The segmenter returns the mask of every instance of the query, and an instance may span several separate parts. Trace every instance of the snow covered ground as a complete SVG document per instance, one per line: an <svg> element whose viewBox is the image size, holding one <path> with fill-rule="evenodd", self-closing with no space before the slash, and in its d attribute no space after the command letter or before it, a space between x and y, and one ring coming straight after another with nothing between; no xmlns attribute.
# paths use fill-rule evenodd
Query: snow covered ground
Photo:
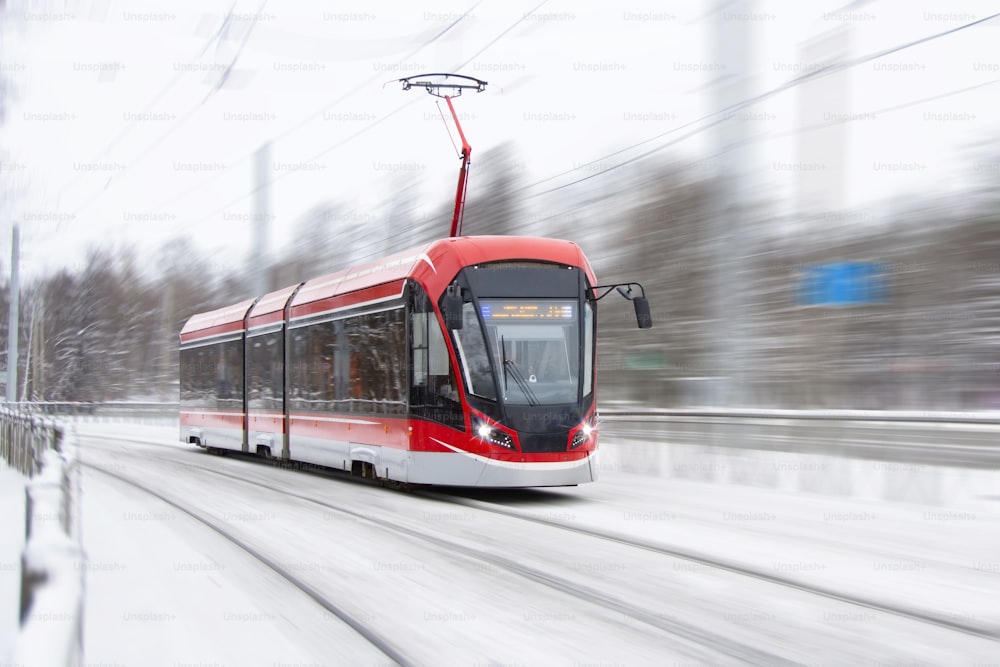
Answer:
<svg viewBox="0 0 1000 667"><path fill-rule="evenodd" d="M898 664L993 665L1000 654L1000 612L992 592L1000 589L1000 496L980 499L974 510L621 472L623 448L606 442L609 465L599 483L566 489L409 494L329 475L276 468L237 456L217 457L176 441L176 428L95 423L78 425L83 469L83 539L88 556L84 659L87 664L168 665L384 664L393 662L342 620L231 539L255 551L414 664Z"/></svg>
<svg viewBox="0 0 1000 667"><path fill-rule="evenodd" d="M318 655L328 664L347 664L353 660L374 662L380 654L334 617L280 580L271 571L235 546L152 496L94 474L86 477L84 532L88 556L85 613L85 659L88 663L134 665L226 664L239 665L307 664Z"/></svg>
<svg viewBox="0 0 1000 667"><path fill-rule="evenodd" d="M0 459L0 507L3 514L0 530L0 664L6 664L10 662L18 627L20 599L21 555L24 544L24 493L26 478L7 467L5 462Z"/></svg>

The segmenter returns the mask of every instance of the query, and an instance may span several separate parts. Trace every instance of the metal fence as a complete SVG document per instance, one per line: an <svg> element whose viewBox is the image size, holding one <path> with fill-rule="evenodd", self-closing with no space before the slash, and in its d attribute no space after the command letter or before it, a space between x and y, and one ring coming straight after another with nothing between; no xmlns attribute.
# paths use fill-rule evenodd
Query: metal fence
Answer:
<svg viewBox="0 0 1000 667"><path fill-rule="evenodd" d="M82 657L83 581L84 570L79 517L79 471L74 440L50 418L4 408L0 412L0 453L9 466L30 478L25 487L25 544L21 561L20 630L15 647L14 664L63 665L80 665Z"/></svg>
<svg viewBox="0 0 1000 667"><path fill-rule="evenodd" d="M722 408L655 409L645 406L608 403L600 405L602 442L625 442L637 440L675 445L707 445L724 448L816 453L934 465L991 466L1000 464L1000 411L790 410ZM44 415L58 415L65 421L123 421L158 424L177 420L179 412L178 402L46 403L20 403L21 411Z"/></svg>
<svg viewBox="0 0 1000 667"><path fill-rule="evenodd" d="M179 412L179 404L175 402L125 401L91 402L48 402L28 402L9 404L20 412L28 414L54 416L84 420L121 419L137 420L152 419L176 419Z"/></svg>
<svg viewBox="0 0 1000 667"><path fill-rule="evenodd" d="M995 468L1000 462L1000 412L926 412L908 411L691 409L687 410L601 409L601 437L621 442L638 441L712 447L733 450L753 450L824 455L912 464Z"/></svg>
<svg viewBox="0 0 1000 667"><path fill-rule="evenodd" d="M22 413L0 408L0 454L12 468L29 477L33 477L40 471L44 452L50 450L59 451L61 443L62 433L53 421L44 419L36 415Z"/></svg>

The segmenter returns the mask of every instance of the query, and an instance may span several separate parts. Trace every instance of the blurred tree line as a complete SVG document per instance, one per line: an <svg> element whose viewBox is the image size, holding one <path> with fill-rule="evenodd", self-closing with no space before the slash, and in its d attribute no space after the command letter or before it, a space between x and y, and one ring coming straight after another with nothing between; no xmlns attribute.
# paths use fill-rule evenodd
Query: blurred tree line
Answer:
<svg viewBox="0 0 1000 667"><path fill-rule="evenodd" d="M652 406L677 407L710 404L712 383L725 382L738 386L741 406L785 408L960 409L1000 408L1000 189L987 182L959 197L915 199L887 206L885 214L861 215L848 211L807 220L786 221L760 205L736 211L745 225L738 247L722 254L712 219L718 184L689 165L669 163L643 167L641 177L624 169L530 202L523 189L522 164L509 144L483 154L475 164L464 229L465 234L531 234L568 238L583 245L602 283L641 281L653 307L654 330L637 331L629 304L610 294L599 310L599 396L602 401L628 400ZM157 276L139 270L134 255L96 249L82 274L58 273L25 286L21 297L19 397L49 401L176 400L177 383L177 334L189 315L249 297L252 283L246 272L216 266L187 240L175 240L160 251ZM383 209L362 214L334 202L320 202L297 223L289 250L275 261L267 282L274 289L443 236L452 214L450 197L430 216L413 209L412 185L400 179ZM846 261L877 265L884 297L875 303L847 306L806 305L800 296L809 266ZM715 300L728 289L732 311L719 310ZM6 313L9 287L0 288L0 312ZM719 272L719 261L737 262Z"/></svg>

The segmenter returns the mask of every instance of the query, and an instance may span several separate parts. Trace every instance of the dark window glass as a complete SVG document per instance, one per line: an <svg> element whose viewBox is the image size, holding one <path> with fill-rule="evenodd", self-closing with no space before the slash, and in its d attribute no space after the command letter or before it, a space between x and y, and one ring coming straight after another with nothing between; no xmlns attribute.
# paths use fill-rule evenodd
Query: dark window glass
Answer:
<svg viewBox="0 0 1000 667"><path fill-rule="evenodd" d="M539 405L577 402L581 385L578 302L564 299L537 299L480 299L480 311L486 324L487 336L499 373L504 400L509 405Z"/></svg>
<svg viewBox="0 0 1000 667"><path fill-rule="evenodd" d="M209 407L212 396L210 379L213 368L208 356L209 346L182 349L179 354L180 370L180 403L182 407Z"/></svg>
<svg viewBox="0 0 1000 667"><path fill-rule="evenodd" d="M293 409L326 412L330 411L369 414L404 414L406 410L407 365L405 320L403 308L349 317L292 329L290 337L290 362L289 400Z"/></svg>
<svg viewBox="0 0 1000 667"><path fill-rule="evenodd" d="M343 329L343 322L328 321L294 329L290 332L289 371L289 399L291 408L306 411L331 411L335 409L337 400L346 398L346 377L342 368L347 358Z"/></svg>
<svg viewBox="0 0 1000 667"><path fill-rule="evenodd" d="M183 349L180 353L180 400L183 407L243 410L243 350L241 338L227 341Z"/></svg>
<svg viewBox="0 0 1000 667"><path fill-rule="evenodd" d="M249 337L247 341L247 399L249 408L272 410L283 410L283 379L284 369L282 332L279 331Z"/></svg>
<svg viewBox="0 0 1000 667"><path fill-rule="evenodd" d="M424 290L418 284L411 284L410 349L412 373L410 384L410 409L414 417L428 419L464 431L465 421L458 392L458 387L443 333L438 319Z"/></svg>
<svg viewBox="0 0 1000 667"><path fill-rule="evenodd" d="M592 302L588 299L584 304L584 362L583 393L584 397L589 396L593 390L594 352L595 329L594 306Z"/></svg>
<svg viewBox="0 0 1000 667"><path fill-rule="evenodd" d="M406 337L404 311L400 308L392 310L366 314L346 319L351 357L350 412L384 414L405 414L406 404L407 370L405 341Z"/></svg>
<svg viewBox="0 0 1000 667"><path fill-rule="evenodd" d="M452 330L457 352L463 371L465 382L471 394L492 400L496 400L496 391L489 356L489 351L480 321L474 304L470 301L463 304L463 329Z"/></svg>

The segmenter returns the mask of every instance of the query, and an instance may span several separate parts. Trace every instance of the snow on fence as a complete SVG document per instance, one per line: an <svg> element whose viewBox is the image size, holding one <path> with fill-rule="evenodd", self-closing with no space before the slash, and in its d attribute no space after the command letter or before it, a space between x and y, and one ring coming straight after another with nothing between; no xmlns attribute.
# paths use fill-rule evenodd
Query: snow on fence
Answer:
<svg viewBox="0 0 1000 667"><path fill-rule="evenodd" d="M0 452L10 466L31 478L26 487L25 545L21 565L20 633L16 643L14 664L55 666L80 665L82 658L83 579L84 570L78 518L79 478L75 442L53 421L0 408Z"/></svg>

